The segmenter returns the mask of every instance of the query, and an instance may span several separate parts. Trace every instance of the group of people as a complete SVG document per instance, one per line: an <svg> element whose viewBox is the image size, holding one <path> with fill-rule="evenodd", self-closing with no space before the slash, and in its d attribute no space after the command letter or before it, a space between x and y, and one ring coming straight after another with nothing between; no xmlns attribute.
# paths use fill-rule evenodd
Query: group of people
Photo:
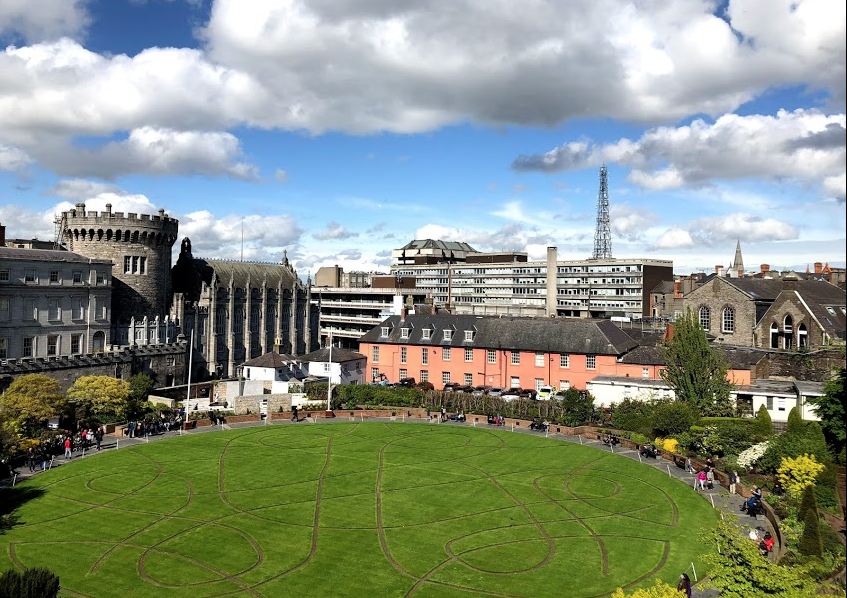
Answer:
<svg viewBox="0 0 847 598"><path fill-rule="evenodd" d="M490 425L503 426L505 425L505 420L503 416L499 414L495 415L489 415L486 422Z"/></svg>
<svg viewBox="0 0 847 598"><path fill-rule="evenodd" d="M708 458L704 466L697 471L696 478L697 482L694 488L700 491L711 490L714 488L714 464L711 458ZM690 459L686 464L690 467Z"/></svg>
<svg viewBox="0 0 847 598"><path fill-rule="evenodd" d="M755 516L764 512L762 494L762 490L756 485L754 485L751 491L752 493L750 497L742 503L740 510L750 516Z"/></svg>
<svg viewBox="0 0 847 598"><path fill-rule="evenodd" d="M172 417L166 417L164 413L160 413L158 417L149 417L143 420L130 421L124 430L124 434L131 438L142 438L149 435L156 434L160 434L180 427L184 418L180 412L176 412Z"/></svg>
<svg viewBox="0 0 847 598"><path fill-rule="evenodd" d="M549 421L545 420L534 419L530 425L530 429L545 432L549 429Z"/></svg>
<svg viewBox="0 0 847 598"><path fill-rule="evenodd" d="M49 464L54 457L64 455L65 460L72 460L74 451L85 450L94 447L98 452L101 448L104 432L102 427L80 427L76 433L69 430L65 430L58 434L43 437L37 446L28 448L26 456L26 461L30 472L48 469Z"/></svg>
<svg viewBox="0 0 847 598"><path fill-rule="evenodd" d="M618 437L608 434L603 438L603 443L608 446L612 447L620 444L620 440Z"/></svg>

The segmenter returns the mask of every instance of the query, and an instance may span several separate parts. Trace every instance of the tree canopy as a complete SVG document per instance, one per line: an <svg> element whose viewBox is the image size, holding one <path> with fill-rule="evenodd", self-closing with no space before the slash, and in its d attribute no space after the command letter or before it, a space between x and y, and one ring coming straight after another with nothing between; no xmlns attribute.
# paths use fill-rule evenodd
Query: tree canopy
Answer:
<svg viewBox="0 0 847 598"><path fill-rule="evenodd" d="M711 347L695 313L689 308L684 315L675 322L672 337L661 346L666 368L661 371L661 378L675 390L677 400L691 404L703 415L724 416L734 414L730 401L730 392L733 386L727 379L728 364L721 350Z"/></svg>
<svg viewBox="0 0 847 598"><path fill-rule="evenodd" d="M65 396L58 382L43 374L30 374L17 378L0 398L0 406L3 410L6 423L15 433L30 436L47 420L59 416L65 407Z"/></svg>
<svg viewBox="0 0 847 598"><path fill-rule="evenodd" d="M78 379L67 393L69 401L76 406L79 416L84 419L90 415L106 413L121 413L125 410L130 390L128 382L107 376L83 376Z"/></svg>
<svg viewBox="0 0 847 598"><path fill-rule="evenodd" d="M826 439L833 452L843 464L847 432L845 430L845 376L847 376L847 370L841 368L839 374L833 379L826 382L824 386L824 395L819 397L810 397L807 401L815 406L815 411L819 418Z"/></svg>

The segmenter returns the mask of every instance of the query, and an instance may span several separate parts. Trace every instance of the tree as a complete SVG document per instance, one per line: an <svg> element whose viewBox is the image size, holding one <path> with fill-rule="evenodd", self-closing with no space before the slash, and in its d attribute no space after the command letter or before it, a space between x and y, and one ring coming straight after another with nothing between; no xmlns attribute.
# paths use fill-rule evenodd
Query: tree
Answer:
<svg viewBox="0 0 847 598"><path fill-rule="evenodd" d="M796 406L790 410L787 418L786 431L787 434L802 434L804 430L804 424L802 416Z"/></svg>
<svg viewBox="0 0 847 598"><path fill-rule="evenodd" d="M814 486L807 486L803 491L802 498L798 509L797 518L801 521L805 519L806 513L810 511L817 513L817 503L814 490Z"/></svg>
<svg viewBox="0 0 847 598"><path fill-rule="evenodd" d="M67 394L70 401L78 409L78 417L84 419L91 415L106 413L121 413L125 411L129 394L129 382L106 376L83 376L76 381Z"/></svg>
<svg viewBox="0 0 847 598"><path fill-rule="evenodd" d="M847 369L842 367L837 377L824 383L824 395L817 397L809 397L808 403L815 405L815 412L821 421L821 425L826 439L834 454L844 461L844 453L847 440L845 429L845 385L845 376L847 376Z"/></svg>
<svg viewBox="0 0 847 598"><path fill-rule="evenodd" d="M680 433L689 431L692 425L697 423L699 416L695 408L691 405L687 403L667 401L662 401L657 403L653 413L652 422L653 434L660 436L669 436Z"/></svg>
<svg viewBox="0 0 847 598"><path fill-rule="evenodd" d="M738 528L730 522L721 521L717 526L702 533L701 540L706 545L719 548L717 552L706 555L705 559L711 566L708 585L719 589L722 598L749 598L753 596L772 596L786 598L815 595L816 583L804 573L803 569L777 565L760 554L757 544L744 535L740 534Z"/></svg>
<svg viewBox="0 0 847 598"><path fill-rule="evenodd" d="M648 589L639 589L630 594L624 594L623 590L619 587L609 598L685 598L686 594L685 591L679 590L663 582L657 578L654 586Z"/></svg>
<svg viewBox="0 0 847 598"><path fill-rule="evenodd" d="M666 368L661 371L661 377L675 391L677 400L690 404L702 414L725 415L721 412L731 408L729 396L733 385L727 380L728 365L722 352L710 346L703 329L693 311L689 308L684 316L676 320L671 338L661 348Z"/></svg>
<svg viewBox="0 0 847 598"><path fill-rule="evenodd" d="M144 404L147 402L149 395L155 386L154 380L145 374L135 374L128 381L129 394L127 400L126 413L127 419L134 419L144 414Z"/></svg>
<svg viewBox="0 0 847 598"><path fill-rule="evenodd" d="M803 519L804 525L804 529L799 541L799 551L801 555L822 557L823 553L823 546L819 516L816 508L806 510ZM814 492L810 492L813 498Z"/></svg>
<svg viewBox="0 0 847 598"><path fill-rule="evenodd" d="M32 436L42 425L44 421L59 416L65 407L65 397L57 381L43 374L29 374L16 379L0 398L0 407L3 411L7 427L19 435Z"/></svg>
<svg viewBox="0 0 847 598"><path fill-rule="evenodd" d="M814 485L818 476L825 468L825 466L817 462L814 457L807 454L803 454L795 458L787 457L783 459L780 466L777 471L777 478L786 491L795 496L805 491L806 488Z"/></svg>
<svg viewBox="0 0 847 598"><path fill-rule="evenodd" d="M567 426L577 426L594 421L595 412L594 399L590 393L572 387L563 393L561 404L563 415L561 419L562 423Z"/></svg>
<svg viewBox="0 0 847 598"><path fill-rule="evenodd" d="M756 416L756 420L754 428L754 434L757 440L761 441L766 440L769 436L773 435L773 426L772 419L767 409L765 404L762 404L759 409Z"/></svg>

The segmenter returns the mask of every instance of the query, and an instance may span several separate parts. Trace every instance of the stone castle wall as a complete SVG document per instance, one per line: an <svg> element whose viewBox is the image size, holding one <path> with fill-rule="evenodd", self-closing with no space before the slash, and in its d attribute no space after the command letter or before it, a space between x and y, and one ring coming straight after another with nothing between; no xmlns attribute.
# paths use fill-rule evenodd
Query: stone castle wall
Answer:
<svg viewBox="0 0 847 598"><path fill-rule="evenodd" d="M171 250L178 234L178 222L160 210L158 215L112 212L109 204L104 212L86 211L85 204L77 204L76 208L62 213L63 239L69 250L87 257L110 260L113 264L112 306L112 324L127 324L132 317L139 319L145 316L162 318L167 314L171 296ZM145 257L144 272L140 271L141 265L131 260ZM125 257L130 259L129 273L125 267Z"/></svg>

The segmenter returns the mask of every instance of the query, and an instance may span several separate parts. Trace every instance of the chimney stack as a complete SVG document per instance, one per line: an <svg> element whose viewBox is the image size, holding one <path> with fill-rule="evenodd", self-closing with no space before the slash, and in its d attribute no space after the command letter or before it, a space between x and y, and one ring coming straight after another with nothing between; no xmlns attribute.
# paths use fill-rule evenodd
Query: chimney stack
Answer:
<svg viewBox="0 0 847 598"><path fill-rule="evenodd" d="M770 265L768 264L761 264L760 267L760 271L762 275L767 274L770 270Z"/></svg>
<svg viewBox="0 0 847 598"><path fill-rule="evenodd" d="M723 266L724 265L715 265L715 274L718 276L722 276Z"/></svg>
<svg viewBox="0 0 847 598"><path fill-rule="evenodd" d="M814 273L816 274L820 274L822 273L823 265L821 262L815 262L814 265Z"/></svg>
<svg viewBox="0 0 847 598"><path fill-rule="evenodd" d="M674 290L673 294L674 298L682 298L683 294L681 289L682 285L682 281L675 281L674 284Z"/></svg>

